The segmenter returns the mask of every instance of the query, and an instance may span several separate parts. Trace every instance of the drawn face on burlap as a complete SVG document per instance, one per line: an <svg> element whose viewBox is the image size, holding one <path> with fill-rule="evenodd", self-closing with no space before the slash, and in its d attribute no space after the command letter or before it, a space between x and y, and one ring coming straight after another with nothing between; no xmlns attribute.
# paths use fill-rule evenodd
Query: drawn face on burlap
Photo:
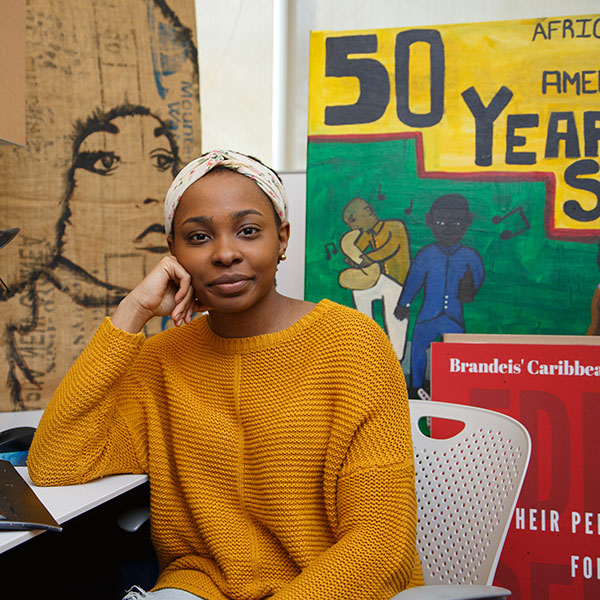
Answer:
<svg viewBox="0 0 600 600"><path fill-rule="evenodd" d="M132 288L163 254L168 252L164 230L162 212L163 198L177 170L179 159L176 145L166 125L157 117L142 107L125 105L105 115L96 115L80 126L74 147L74 162L69 174L70 185L65 204L65 211L59 227L61 256L66 259L77 269L81 269L101 282L125 288Z"/></svg>

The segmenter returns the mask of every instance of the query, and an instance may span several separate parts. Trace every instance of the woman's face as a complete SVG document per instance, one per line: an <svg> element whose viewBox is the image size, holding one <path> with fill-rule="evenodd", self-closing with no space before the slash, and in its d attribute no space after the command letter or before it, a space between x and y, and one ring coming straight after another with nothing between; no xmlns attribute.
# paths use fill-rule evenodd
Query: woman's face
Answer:
<svg viewBox="0 0 600 600"><path fill-rule="evenodd" d="M61 254L76 265L103 282L126 288L133 288L167 250L163 222L163 197L173 178L172 169L176 159L169 138L163 133L161 122L151 115L118 116L110 122L116 128L111 131L94 131L83 140L79 148L74 172L75 186L69 201L70 216L65 227L64 242Z"/></svg>
<svg viewBox="0 0 600 600"><path fill-rule="evenodd" d="M207 174L189 187L182 196L176 212L173 227L173 237L168 239L171 251L186 270L190 273L196 296L201 303L221 313L243 312L255 307L275 293L274 281L279 258L286 248L289 235L289 224L277 225L271 202L255 183L247 177L233 172L217 172Z"/></svg>

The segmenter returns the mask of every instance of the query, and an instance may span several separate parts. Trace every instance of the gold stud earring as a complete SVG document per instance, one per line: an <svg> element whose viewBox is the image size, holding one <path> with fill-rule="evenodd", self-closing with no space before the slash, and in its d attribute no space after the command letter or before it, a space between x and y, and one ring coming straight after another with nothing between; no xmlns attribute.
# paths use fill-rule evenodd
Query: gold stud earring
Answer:
<svg viewBox="0 0 600 600"><path fill-rule="evenodd" d="M286 254L284 252L280 257L280 261L285 261L287 258Z"/></svg>

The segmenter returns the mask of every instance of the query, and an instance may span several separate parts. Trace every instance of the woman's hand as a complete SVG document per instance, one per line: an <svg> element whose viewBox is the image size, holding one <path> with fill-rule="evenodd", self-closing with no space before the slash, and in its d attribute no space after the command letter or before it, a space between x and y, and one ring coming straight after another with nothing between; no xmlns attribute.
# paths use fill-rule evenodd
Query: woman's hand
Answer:
<svg viewBox="0 0 600 600"><path fill-rule="evenodd" d="M111 318L113 324L121 329L134 333L141 331L148 321L155 316L165 316L170 315L177 326L190 321L195 312L209 309L197 303L190 275L172 255L162 259L143 280L120 303Z"/></svg>

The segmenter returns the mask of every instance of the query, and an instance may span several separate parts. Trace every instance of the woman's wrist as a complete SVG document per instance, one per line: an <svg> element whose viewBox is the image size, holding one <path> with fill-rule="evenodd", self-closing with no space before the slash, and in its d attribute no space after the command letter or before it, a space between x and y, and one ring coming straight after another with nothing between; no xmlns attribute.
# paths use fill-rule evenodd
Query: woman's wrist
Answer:
<svg viewBox="0 0 600 600"><path fill-rule="evenodd" d="M130 333L139 333L154 315L150 312L140 307L138 303L128 295L121 301L111 316L111 320L114 326Z"/></svg>

